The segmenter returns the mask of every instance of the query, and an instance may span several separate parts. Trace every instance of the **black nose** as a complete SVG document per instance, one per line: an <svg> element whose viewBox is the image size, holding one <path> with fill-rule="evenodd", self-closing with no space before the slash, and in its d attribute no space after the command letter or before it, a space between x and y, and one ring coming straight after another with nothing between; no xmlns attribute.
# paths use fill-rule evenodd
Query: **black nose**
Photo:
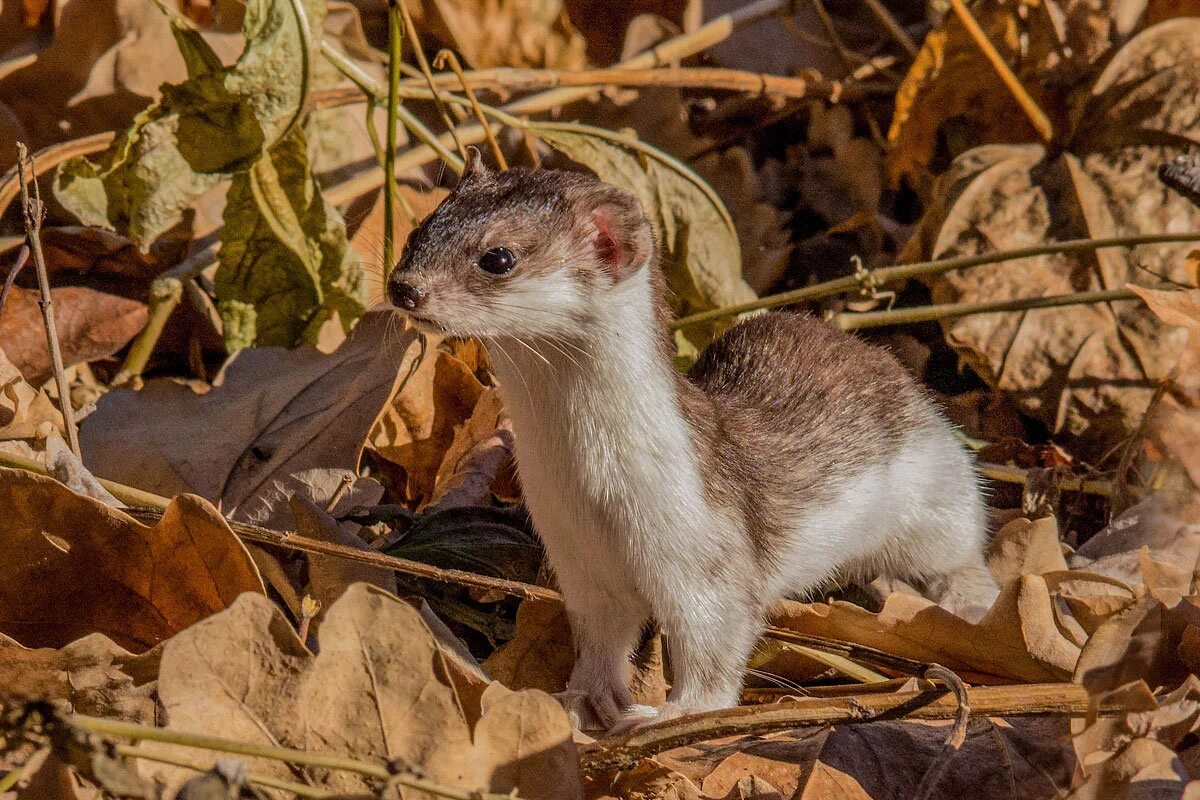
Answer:
<svg viewBox="0 0 1200 800"><path fill-rule="evenodd" d="M420 308L425 302L425 292L414 285L393 278L389 283L389 296L392 304L399 308L412 311Z"/></svg>

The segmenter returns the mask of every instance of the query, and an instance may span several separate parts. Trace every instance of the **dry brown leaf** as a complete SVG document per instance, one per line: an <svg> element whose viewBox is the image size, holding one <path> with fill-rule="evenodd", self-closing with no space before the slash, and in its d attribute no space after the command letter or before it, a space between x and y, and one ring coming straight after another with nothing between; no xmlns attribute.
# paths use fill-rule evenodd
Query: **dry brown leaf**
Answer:
<svg viewBox="0 0 1200 800"><path fill-rule="evenodd" d="M157 648L137 657L98 632L76 640L57 650L47 648L29 649L0 634L0 673L5 676L5 694L10 697L31 700L67 701L74 712L120 719L143 724L154 724L156 720L155 685L158 670L159 652Z"/></svg>
<svg viewBox="0 0 1200 800"><path fill-rule="evenodd" d="M144 651L190 625L229 606L241 592L263 593L262 583L243 545L216 510L200 498L184 495L173 500L153 529L98 501L75 495L53 479L0 467L0 514L6 521L6 535L0 539L5 567L0 573L0 629L27 646L60 647L84 635L98 631L129 650Z"/></svg>
<svg viewBox="0 0 1200 800"><path fill-rule="evenodd" d="M940 27L930 32L899 90L889 136L888 171L893 182L905 176L919 186L928 186L928 172L939 149L966 141L972 146L1001 142L1024 142L1038 139L1035 130L957 15L947 12ZM988 38L1019 77L1021 82L1059 129L1068 124L1066 94L1061 87L1076 80L1110 48L1129 35L1134 21L1117 10L1122 3L1090 4L1076 0L1039 0L1028 14L1009 0L983 0L970 7Z"/></svg>
<svg viewBox="0 0 1200 800"><path fill-rule="evenodd" d="M777 604L771 613L774 624L794 631L857 643L914 660L939 663L973 682L988 683L1013 680L1037 682L1066 680L1079 657L1079 646L1059 628L1049 587L1041 576L1027 574L1008 583L987 615L978 623L967 622L922 597L897 592L886 599L882 610L876 614L844 601L808 604L789 601Z"/></svg>
<svg viewBox="0 0 1200 800"><path fill-rule="evenodd" d="M559 0L488 0L482 4L465 0L422 0L413 16L422 15L417 25L423 32L431 34L460 53L465 62L476 68L503 66L581 69L587 65L585 53L586 43L569 19Z"/></svg>
<svg viewBox="0 0 1200 800"><path fill-rule="evenodd" d="M413 607L373 587L356 583L330 610L321 630L319 656L307 653L279 612L264 598L246 595L229 610L200 623L174 638L164 650L158 688L171 728L220 735L245 741L335 752L382 763L398 759L422 768L431 779L457 787L507 792L513 788L532 799L581 797L578 761L565 714L552 698L539 692L509 693L500 686L483 694L483 716L471 732L448 673L452 664ZM359 776L313 769L313 784L341 792L365 792L371 784ZM282 778L293 777L287 767L277 762L247 758L251 770ZM177 785L182 776L173 768L149 767L151 771Z"/></svg>
<svg viewBox="0 0 1200 800"><path fill-rule="evenodd" d="M370 441L379 456L404 468L402 495L417 508L427 503L435 494L439 472L459 428L470 421L485 389L469 366L441 348L436 348L431 342L429 355L411 374L403 377L401 388L381 415L370 436Z"/></svg>
<svg viewBox="0 0 1200 800"><path fill-rule="evenodd" d="M1067 568L1059 538L1057 522L1052 516L1033 521L1023 518L1011 521L998 531L989 544L988 567L998 582L1002 584L1024 575L1063 571Z"/></svg>
<svg viewBox="0 0 1200 800"><path fill-rule="evenodd" d="M496 650L483 664L484 670L494 679L512 689L534 688L551 693L562 692L576 660L569 623L564 607L559 601L525 600L519 607L516 619L516 632L513 638Z"/></svg>
<svg viewBox="0 0 1200 800"><path fill-rule="evenodd" d="M513 458L514 439L510 421L505 412L499 394L495 388L489 387L483 390L470 417L455 432L454 437L444 455L435 479L435 487L428 510L455 506L487 504L491 487L502 475L501 468Z"/></svg>
<svg viewBox="0 0 1200 800"><path fill-rule="evenodd" d="M60 431L64 430L63 417L56 404L49 398L44 389L36 390L25 381L20 372L7 358L4 351L0 349L0 440L31 439L37 436L43 425L48 424Z"/></svg>
<svg viewBox="0 0 1200 800"><path fill-rule="evenodd" d="M55 319L64 366L110 356L125 346L144 326L148 317L147 307L140 302L82 287L63 287L50 290L55 312ZM37 291L13 287L0 314L0 339L4 344L5 352L31 385L40 386L54 374Z"/></svg>
<svg viewBox="0 0 1200 800"><path fill-rule="evenodd" d="M241 506L260 492L268 492L274 479L314 467L355 469L362 446L377 414L385 405L402 373L412 368L419 354L415 331L397 332L390 312L367 313L342 347L327 356L310 347L244 349L227 364L209 392L199 395L187 387L165 379L149 381L141 391L119 390L107 393L80 429L86 464L96 475L168 496L187 491L218 501L225 512L236 519Z"/></svg>
<svg viewBox="0 0 1200 800"><path fill-rule="evenodd" d="M1140 552L1147 547L1149 559L1173 567L1185 576L1178 589L1185 591L1200 557L1200 497L1190 494L1179 495L1167 492L1156 492L1115 517L1108 526L1083 544L1070 559L1072 569L1089 571L1114 577L1133 587L1143 582L1143 568Z"/></svg>

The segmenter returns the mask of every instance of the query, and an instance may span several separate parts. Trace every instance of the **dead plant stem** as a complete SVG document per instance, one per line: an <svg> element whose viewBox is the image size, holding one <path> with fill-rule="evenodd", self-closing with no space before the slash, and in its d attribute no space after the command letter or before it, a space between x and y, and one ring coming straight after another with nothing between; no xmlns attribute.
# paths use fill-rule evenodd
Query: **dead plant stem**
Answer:
<svg viewBox="0 0 1200 800"><path fill-rule="evenodd" d="M128 744L115 744L114 749L115 753L123 757L151 761L179 767L199 772L207 772L212 768L184 758L151 751ZM251 784L284 790L300 797L317 798L337 797L337 793L297 782L289 781L254 773L247 773L246 780Z"/></svg>
<svg viewBox="0 0 1200 800"><path fill-rule="evenodd" d="M111 719L74 714L67 718L71 724L90 733L142 741L151 741L266 759L311 767L352 772L385 781L394 780L403 786L454 800L515 800L510 795L485 793L441 785L433 781L402 773L396 775L384 765L343 756L244 742L208 735L155 727Z"/></svg>
<svg viewBox="0 0 1200 800"><path fill-rule="evenodd" d="M395 222L397 189L395 177L395 166L397 139L397 122L400 106L398 87L401 73L403 31L401 6L394 0L388 4L389 37L388 44L389 77L386 109L387 121L383 167L384 216L382 268L385 282L395 262Z"/></svg>
<svg viewBox="0 0 1200 800"><path fill-rule="evenodd" d="M456 124L451 118L442 96L434 82L430 66L421 47L415 25L409 11L405 0L391 0L399 6L405 30L410 40L413 52L420 70L426 81L434 103L453 142L460 158L466 161L467 154L463 143L459 137Z"/></svg>
<svg viewBox="0 0 1200 800"><path fill-rule="evenodd" d="M870 272L873 283L878 287L900 283L909 279L929 277L951 271L1045 255L1073 252L1085 252L1104 248L1200 241L1200 232L1139 235L1135 236L1069 240L1011 250L917 262L876 269ZM754 311L812 301L858 291L862 284L858 276L851 274L843 277L789 291L762 297L742 303L691 315L671 322L674 329L716 320Z"/></svg>
<svg viewBox="0 0 1200 800"><path fill-rule="evenodd" d="M500 170L507 170L508 166L505 156L485 115L478 101L472 85L463 71L456 55L450 49L442 49L436 57L434 63L440 70L443 64L448 64L458 81L471 106L477 121L484 132L487 141ZM430 82L434 81L431 75Z"/></svg>
<svg viewBox="0 0 1200 800"><path fill-rule="evenodd" d="M1004 300L939 304L916 307L857 313L847 312L837 314L833 320L841 329L849 331L958 318L977 314L1032 310L1075 305L1141 299L1134 292L1124 289L1118 289Z"/></svg>
<svg viewBox="0 0 1200 800"><path fill-rule="evenodd" d="M26 238L32 254L40 292L39 300L50 354L68 443L76 457L82 459L77 429L58 336L48 273L40 240L40 233L44 210L36 178L33 182L33 196L31 196L25 172L25 166L28 160L28 152L24 143L18 143L18 172Z"/></svg>

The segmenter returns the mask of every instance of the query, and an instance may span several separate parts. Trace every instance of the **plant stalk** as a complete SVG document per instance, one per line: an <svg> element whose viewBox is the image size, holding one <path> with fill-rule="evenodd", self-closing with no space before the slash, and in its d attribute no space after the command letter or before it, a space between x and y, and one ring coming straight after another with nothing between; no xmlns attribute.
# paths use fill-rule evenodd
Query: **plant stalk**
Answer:
<svg viewBox="0 0 1200 800"><path fill-rule="evenodd" d="M858 313L852 312L838 313L833 320L842 330L850 331L894 325L910 324L956 318L979 314L1028 310L1126 300L1141 300L1133 291L1120 289L993 301L953 303Z"/></svg>
<svg viewBox="0 0 1200 800"><path fill-rule="evenodd" d="M398 112L400 107L398 88L401 74L403 30L403 24L401 8L397 0L391 0L388 5L389 43L389 76L387 102L387 122L384 157L384 186L383 275L385 283L395 263L395 246L394 239L397 189L395 175Z"/></svg>

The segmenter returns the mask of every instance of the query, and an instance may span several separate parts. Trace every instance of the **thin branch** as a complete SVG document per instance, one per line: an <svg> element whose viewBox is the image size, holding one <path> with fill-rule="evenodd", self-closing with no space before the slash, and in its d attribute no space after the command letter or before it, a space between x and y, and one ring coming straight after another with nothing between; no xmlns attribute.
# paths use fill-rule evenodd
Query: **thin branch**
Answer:
<svg viewBox="0 0 1200 800"><path fill-rule="evenodd" d="M1029 93L989 39L975 18L962 0L950 0L951 6L970 36L1028 118L1035 129L1045 142L1052 142L1054 135L1053 127L1048 117Z"/></svg>
<svg viewBox="0 0 1200 800"><path fill-rule="evenodd" d="M398 4L402 16L405 29L412 43L412 48L419 67L426 80L434 102L459 155L465 162L467 153L464 146L458 135L457 127L449 115L445 103L434 82L429 64L420 45L416 28L409 11L405 0L390 0L391 5Z"/></svg>
<svg viewBox="0 0 1200 800"><path fill-rule="evenodd" d="M919 51L916 44L883 3L878 0L864 0L865 4L870 12L898 45L907 52L909 56L915 58Z"/></svg>
<svg viewBox="0 0 1200 800"><path fill-rule="evenodd" d="M26 242L21 247L14 263L10 270L0 291L0 313L2 313L6 300L13 286L18 275L25 265L28 260L30 253L30 248Z"/></svg>
<svg viewBox="0 0 1200 800"><path fill-rule="evenodd" d="M957 752L965 741L971 711L967 689L961 678L950 670L938 664L930 664L923 677L930 679L939 679L952 693L958 706L953 725L942 748L926 771L914 793L914 800L927 800L937 787Z"/></svg>
<svg viewBox="0 0 1200 800"><path fill-rule="evenodd" d="M928 720L958 719L964 705L976 716L1019 717L1047 716L1081 718L1095 712L1105 716L1126 713L1130 710L1112 700L1096 709L1094 699L1082 685L1062 683L967 688L965 704L944 688L920 691L879 694L872 693L832 698L802 698L768 706L743 706L665 721L619 736L584 745L581 749L581 764L586 775L631 767L648 757L673 748L730 736L762 735L799 728L843 724L857 724L884 719Z"/></svg>
<svg viewBox="0 0 1200 800"><path fill-rule="evenodd" d="M815 77L788 77L731 69L707 68L666 68L631 70L616 68L581 70L526 69L502 67L464 72L472 87L497 92L514 92L549 89L559 87L586 87L597 90L606 86L699 88L734 91L787 99L858 99L863 92L842 82ZM454 88L462 83L455 75L443 73L431 76L437 88ZM411 92L418 87L412 80L403 82L401 89Z"/></svg>
<svg viewBox="0 0 1200 800"><path fill-rule="evenodd" d="M1040 256L1072 252L1086 252L1104 248L1200 241L1200 233L1187 233L1152 234L1136 236L1070 240L1005 251L1000 251L891 266L870 271L871 280L877 288L915 278L924 278L955 270ZM734 316L753 311L807 302L857 291L862 287L861 277L852 274L843 277L729 306L698 313L673 321L671 327L675 329Z"/></svg>
<svg viewBox="0 0 1200 800"><path fill-rule="evenodd" d="M442 49L435 58L434 65L441 70L444 64L448 64L459 82L463 91L470 103L480 127L484 130L487 141L500 170L508 170L508 163L490 125L487 120L475 94L473 87L464 73L456 55L451 50ZM431 75L430 80L432 85L433 79Z"/></svg>
<svg viewBox="0 0 1200 800"><path fill-rule="evenodd" d="M143 373L169 318L183 297L183 280L165 273L152 282L149 291L150 313L146 324L132 343L121 368L113 379L112 385L117 386L127 384Z"/></svg>
<svg viewBox="0 0 1200 800"><path fill-rule="evenodd" d="M916 307L859 313L847 312L837 314L834 318L834 323L844 330L856 330L950 319L980 314L1018 311L1127 300L1141 300L1138 295L1126 289L1118 289L1004 300L939 304Z"/></svg>
<svg viewBox="0 0 1200 800"><path fill-rule="evenodd" d="M385 765L363 761L348 757L238 741L204 734L193 733L126 722L119 720L73 714L68 719L71 725L94 734L119 737L142 741L152 741L272 760L318 768L351 772L386 781L393 780L403 786L454 800L514 800L513 796L472 791L447 786L408 774L393 772Z"/></svg>
<svg viewBox="0 0 1200 800"><path fill-rule="evenodd" d="M37 182L34 178L34 196L31 198L25 172L25 165L28 160L28 152L24 143L18 143L18 172L22 201L25 233L28 245L31 250L39 285L41 310L59 398L59 403L70 448L77 458L82 459L76 423L60 347L48 274L40 239L40 233L44 210Z"/></svg>
<svg viewBox="0 0 1200 800"><path fill-rule="evenodd" d="M1072 477L1068 476L1061 479L1058 484L1058 489L1062 491L1077 492L1109 498L1115 496L1116 490L1111 481ZM988 480L1025 485L1028 475L1027 470L1017 467L996 464L982 463L977 466L980 475Z"/></svg>
<svg viewBox="0 0 1200 800"><path fill-rule="evenodd" d="M182 758L162 753L152 752L129 744L116 744L113 748L116 754L124 757L144 760L171 765L203 773L210 771L211 767ZM248 783L284 790L301 797L316 798L338 797L339 793L303 784L254 773L247 773L246 778Z"/></svg>

